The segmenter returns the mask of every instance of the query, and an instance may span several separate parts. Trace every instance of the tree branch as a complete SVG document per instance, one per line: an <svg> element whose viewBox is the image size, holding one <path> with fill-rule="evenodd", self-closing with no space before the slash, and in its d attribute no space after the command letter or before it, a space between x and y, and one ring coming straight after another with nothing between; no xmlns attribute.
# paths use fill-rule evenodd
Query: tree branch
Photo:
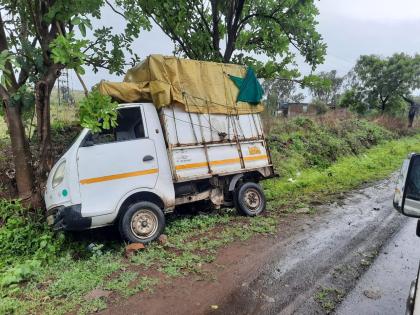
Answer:
<svg viewBox="0 0 420 315"><path fill-rule="evenodd" d="M88 91L87 87L84 82L82 78L78 72L74 69L75 72L77 77L83 88L85 96L87 97L88 95Z"/></svg>
<svg viewBox="0 0 420 315"><path fill-rule="evenodd" d="M17 82L18 86L21 86L26 83L26 81L28 78L30 74L30 66L25 63L24 65L21 65L21 69L17 78ZM35 62L32 56L27 54L23 50L19 50L17 46L15 46L15 50L17 51L16 55L20 55L22 56L29 62L33 65L33 74L35 75L40 72L39 71L38 66ZM39 38L35 37L34 37L30 45L32 49L34 49ZM23 40L25 39L21 39L21 43Z"/></svg>
<svg viewBox="0 0 420 315"><path fill-rule="evenodd" d="M108 0L105 0L105 1L107 4L111 9L113 11L117 14L121 16L125 19L127 19L127 18L124 14L117 10L115 8Z"/></svg>
<svg viewBox="0 0 420 315"><path fill-rule="evenodd" d="M6 100L10 99L9 98L9 93L8 93L6 88L1 84L0 85L0 95L3 101ZM4 105L4 102L3 103Z"/></svg>
<svg viewBox="0 0 420 315"><path fill-rule="evenodd" d="M276 9L275 9L270 13L256 12L248 15L239 21L237 33L237 37L239 34L245 26L248 21L253 18L258 17L275 20L274 21L283 28L283 33L285 34L288 39L289 43L293 46L302 54L304 53L302 51L293 40L291 36L288 32L284 30L285 29L282 21L281 21L279 16L275 16L281 9L283 4L287 1L283 0ZM281 15L281 16L285 16L291 12L300 4L300 0L297 0L286 12Z"/></svg>
<svg viewBox="0 0 420 315"><path fill-rule="evenodd" d="M193 59L197 58L198 56L195 51L191 48L192 49L187 48L187 47L180 37L179 37L174 33L167 32L163 27L156 19L151 12L149 12L145 11L146 14L160 27L163 32L167 34L167 35L173 42L177 42L182 48L183 52L184 51L188 58ZM164 20L168 27L168 29L173 29L165 19Z"/></svg>
<svg viewBox="0 0 420 315"><path fill-rule="evenodd" d="M220 52L220 41L219 24L220 20L218 12L218 8L219 4L218 0L211 0L210 3L211 3L212 17L212 40L213 48L219 52L221 58L222 56Z"/></svg>
<svg viewBox="0 0 420 315"><path fill-rule="evenodd" d="M229 62L233 52L235 49L235 43L238 35L237 30L239 26L239 22L243 11L245 0L237 0L231 2L232 4L228 12L226 20L226 27L228 35L227 40L226 48L224 56L224 62Z"/></svg>

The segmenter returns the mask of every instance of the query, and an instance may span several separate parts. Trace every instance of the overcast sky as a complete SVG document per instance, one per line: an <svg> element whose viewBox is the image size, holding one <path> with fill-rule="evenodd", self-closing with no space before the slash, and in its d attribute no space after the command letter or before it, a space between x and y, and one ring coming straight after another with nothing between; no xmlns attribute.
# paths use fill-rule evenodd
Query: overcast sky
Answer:
<svg viewBox="0 0 420 315"><path fill-rule="evenodd" d="M318 67L317 71L328 71L336 68L341 76L346 74L352 67L357 59L361 54L376 54L387 56L397 52L403 52L411 54L420 52L420 0L321 0L317 2L320 12L318 29L328 47L324 64ZM134 49L142 58L152 53L161 54L171 54L174 46L157 26L150 32L143 32L134 44ZM95 74L86 68L85 80L90 87L103 79L121 82L122 78L102 72ZM113 25L118 32L123 29L124 21L109 10L105 8L102 20L108 25ZM307 75L310 71L301 58L297 58L300 71ZM74 74L70 74L72 88L81 89ZM95 24L100 25L100 20Z"/></svg>

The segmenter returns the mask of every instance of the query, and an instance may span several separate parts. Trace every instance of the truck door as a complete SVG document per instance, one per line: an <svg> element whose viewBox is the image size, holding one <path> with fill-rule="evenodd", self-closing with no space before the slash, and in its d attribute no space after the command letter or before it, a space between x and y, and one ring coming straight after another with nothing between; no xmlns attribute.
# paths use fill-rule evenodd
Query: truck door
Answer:
<svg viewBox="0 0 420 315"><path fill-rule="evenodd" d="M122 108L118 110L117 127L94 134L88 133L78 150L77 162L82 205L82 216L94 216L112 213L119 201L127 192L142 187L151 188L155 186L158 176L158 165L155 146L153 141L149 139L142 108L138 105L134 107Z"/></svg>

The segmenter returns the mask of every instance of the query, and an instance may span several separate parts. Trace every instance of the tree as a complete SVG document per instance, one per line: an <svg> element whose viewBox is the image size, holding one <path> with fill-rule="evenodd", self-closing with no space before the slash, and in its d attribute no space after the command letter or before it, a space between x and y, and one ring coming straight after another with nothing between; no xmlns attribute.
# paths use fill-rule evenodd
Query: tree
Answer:
<svg viewBox="0 0 420 315"><path fill-rule="evenodd" d="M207 1L197 0L117 0L118 3L126 13L131 12L130 19L136 19L138 14L143 14L153 20L175 44L175 53L194 59L214 61L227 63L229 62L252 65L256 68L259 76L266 78L275 76L293 61L294 55L290 49L292 45L313 68L324 61L326 46L322 41L322 37L316 30L318 11L313 0L286 0L278 1L256 0L211 0ZM253 55L263 55L268 62L259 62Z"/></svg>
<svg viewBox="0 0 420 315"><path fill-rule="evenodd" d="M265 103L266 109L271 115L275 116L278 110L279 105L284 103L295 102L300 102L304 100L304 94L297 92L297 84L294 80L278 78L266 80L263 84L263 86L266 92L267 98Z"/></svg>
<svg viewBox="0 0 420 315"><path fill-rule="evenodd" d="M102 0L0 0L0 70L2 74L0 86L0 96L2 100L2 110L8 127L16 172L16 179L19 197L24 201L33 205L39 205L40 195L34 180L36 174L42 178L51 167L50 102L51 91L57 78L65 67L74 69L79 77L84 73L83 65L91 65L95 71L99 68L105 68L112 72L121 73L125 63L124 52L131 52L130 47L133 38L137 36L141 27L150 28L149 20L140 18L127 23L124 33L115 35L111 27L103 27L92 31L92 39L76 39L75 34L76 27L82 37L86 36L87 29L91 28L90 18L101 18L101 7L106 3ZM37 121L37 133L40 155L40 164L35 173L32 161L32 155L29 148L29 140L25 134L23 116L25 111L35 107Z"/></svg>
<svg viewBox="0 0 420 315"><path fill-rule="evenodd" d="M363 103L363 99L361 94L354 88L350 88L344 92L339 101L339 106L343 108L347 108L354 112L355 112L362 115L366 113L367 111L367 106Z"/></svg>
<svg viewBox="0 0 420 315"><path fill-rule="evenodd" d="M327 105L334 104L335 106L338 102L340 95L341 88L344 80L344 78L337 76L337 70L333 70L329 72L320 72L317 76L320 78L319 83L321 84L314 84L309 87L312 95L315 101L319 101Z"/></svg>
<svg viewBox="0 0 420 315"><path fill-rule="evenodd" d="M387 112L396 112L402 103L402 96L406 95L410 95L413 90L420 87L420 55L410 56L402 53L398 53L386 58L382 58L375 55L366 55L359 58L350 76L351 86L352 93L346 96L352 96L352 102L359 103L353 106L359 108L359 112L365 112L374 110L378 110L382 113ZM348 102L349 98L345 101Z"/></svg>

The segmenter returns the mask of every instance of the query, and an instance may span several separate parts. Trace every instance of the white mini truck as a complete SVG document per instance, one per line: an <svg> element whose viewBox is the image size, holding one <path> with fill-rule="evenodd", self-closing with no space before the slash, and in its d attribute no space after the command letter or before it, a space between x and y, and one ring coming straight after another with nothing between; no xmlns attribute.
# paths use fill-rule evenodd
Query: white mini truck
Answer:
<svg viewBox="0 0 420 315"><path fill-rule="evenodd" d="M259 215L266 207L265 196L258 182L263 179L273 177L274 173L259 114L228 115L220 114L200 114L187 112L180 106L168 106L157 110L153 103L120 104L118 111L118 127L93 134L88 128L83 130L68 150L54 166L47 181L45 196L48 223L58 229L77 231L117 224L123 238L130 242L147 243L157 238L165 228L165 214L171 212L178 206L207 199L216 209L223 206L235 206L240 213L251 216Z"/></svg>

